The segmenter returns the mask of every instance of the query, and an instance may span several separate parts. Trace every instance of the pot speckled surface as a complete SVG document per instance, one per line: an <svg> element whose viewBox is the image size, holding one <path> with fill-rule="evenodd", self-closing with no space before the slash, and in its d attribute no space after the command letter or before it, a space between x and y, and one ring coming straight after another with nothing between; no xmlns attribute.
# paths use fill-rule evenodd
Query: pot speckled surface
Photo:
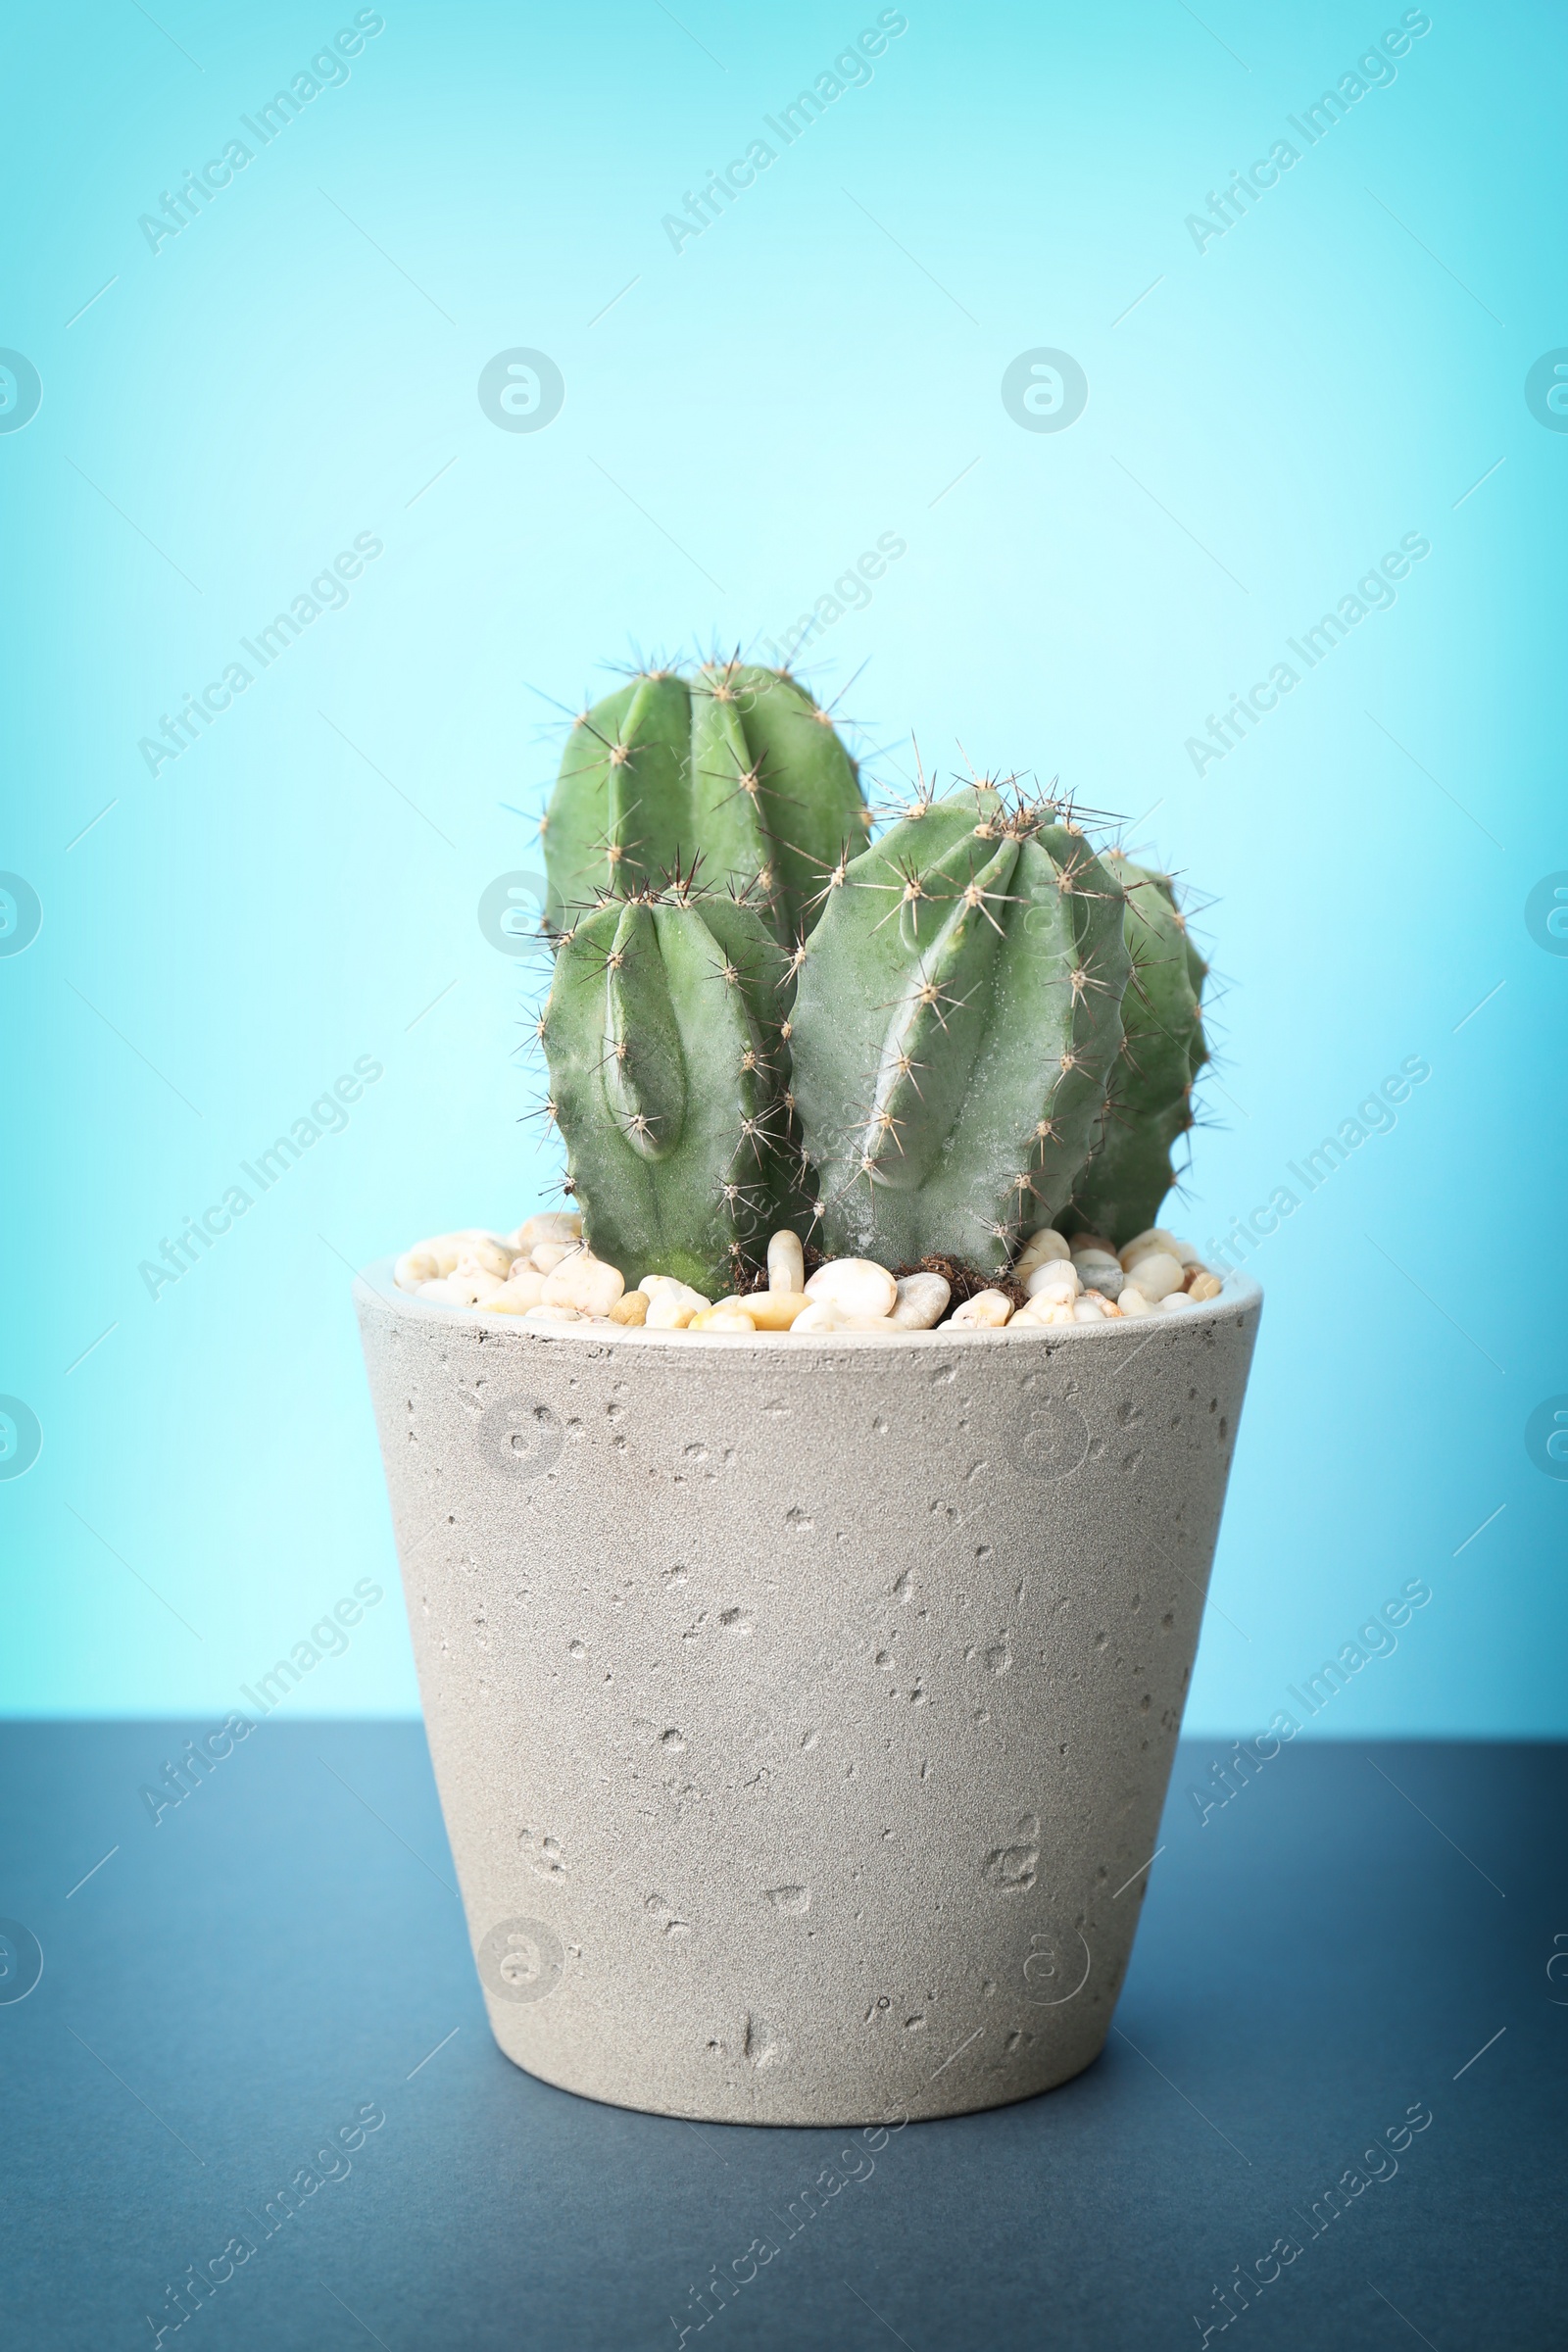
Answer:
<svg viewBox="0 0 1568 2352"><path fill-rule="evenodd" d="M434 1767L492 2028L506 2055L553 2084L622 2105L704 2120L824 2126L941 2116L1024 2098L1079 2073L1101 2050L1132 1944L1185 1698L1261 1300L1243 1280L1204 1309L1116 1327L782 1339L659 1333L543 1334L399 1294L386 1262L359 1277L356 1292Z"/></svg>

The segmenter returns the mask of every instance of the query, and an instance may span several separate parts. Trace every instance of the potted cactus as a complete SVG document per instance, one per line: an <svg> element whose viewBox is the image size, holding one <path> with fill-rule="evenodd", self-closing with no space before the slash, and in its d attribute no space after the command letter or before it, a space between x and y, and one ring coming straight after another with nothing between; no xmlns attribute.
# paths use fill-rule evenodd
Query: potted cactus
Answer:
<svg viewBox="0 0 1568 2352"><path fill-rule="evenodd" d="M792 676L733 662L637 677L575 722L545 825L554 967L539 1029L572 1208L430 1241L359 1278L358 1301L436 1773L494 2034L506 2054L550 2082L616 2103L706 2120L844 2124L965 2112L1033 2094L1082 2070L1102 2047L1130 1949L1184 1702L1260 1303L1155 1224L1204 1052L1200 959L1169 877L1096 849L1062 804L988 781L918 799L878 834L830 718Z"/></svg>

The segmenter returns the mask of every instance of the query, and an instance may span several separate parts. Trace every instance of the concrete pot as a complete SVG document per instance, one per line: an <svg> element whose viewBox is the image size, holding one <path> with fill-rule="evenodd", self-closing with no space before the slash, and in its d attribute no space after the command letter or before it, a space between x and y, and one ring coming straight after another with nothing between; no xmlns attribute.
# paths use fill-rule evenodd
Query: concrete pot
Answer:
<svg viewBox="0 0 1568 2352"><path fill-rule="evenodd" d="M508 2057L549 2082L619 2105L710 2121L840 2126L962 2113L1024 2098L1078 2074L1102 2047L1139 1917L1188 1684L1261 1301L1255 1285L1237 1280L1206 1309L1105 1328L777 1339L640 1332L546 1335L399 1294L384 1263L355 1286L432 1755L493 2034Z"/></svg>

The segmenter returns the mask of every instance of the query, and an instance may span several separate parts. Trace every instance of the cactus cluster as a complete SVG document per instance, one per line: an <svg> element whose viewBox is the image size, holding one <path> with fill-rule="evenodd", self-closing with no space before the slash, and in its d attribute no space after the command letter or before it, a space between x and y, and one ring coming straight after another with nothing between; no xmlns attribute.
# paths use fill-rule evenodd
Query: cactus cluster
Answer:
<svg viewBox="0 0 1568 2352"><path fill-rule="evenodd" d="M1206 966L1188 941L1171 877L1095 849L1061 804L986 782L916 801L874 841L856 767L824 711L790 674L733 662L639 676L574 722L543 835L556 966L540 1029L573 1193L594 1253L637 1274L667 1273L708 1294L747 1286L772 1230L791 1226L833 1256L866 1257L898 1269L937 1257L989 1276L1006 1269L1023 1236L1047 1225L1122 1242L1152 1225L1172 1180L1171 1147L1192 1122L1192 1083L1206 1055L1200 1002Z"/></svg>

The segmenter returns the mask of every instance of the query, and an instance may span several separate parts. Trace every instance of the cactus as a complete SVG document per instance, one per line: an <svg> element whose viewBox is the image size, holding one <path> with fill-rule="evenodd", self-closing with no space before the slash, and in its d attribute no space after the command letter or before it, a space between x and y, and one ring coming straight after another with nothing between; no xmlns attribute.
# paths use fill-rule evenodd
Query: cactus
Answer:
<svg viewBox="0 0 1568 2352"><path fill-rule="evenodd" d="M1170 877L1112 854L1102 862L1063 807L984 783L949 798L922 797L873 846L858 774L824 712L790 674L734 662L640 674L575 722L545 823L549 925L558 936L554 982L540 1031L551 1072L549 1111L561 1127L589 1246L628 1275L671 1274L710 1296L756 1277L769 1232L786 1225L834 1255L862 1255L899 1268L941 1257L968 1281L1003 1275L1021 1236L1045 1225L1101 1232L1119 1245L1153 1222L1172 1181L1171 1147L1192 1122L1192 1081L1207 1056L1199 1004L1207 968L1187 937Z"/></svg>
<svg viewBox="0 0 1568 2352"><path fill-rule="evenodd" d="M770 1231L800 1211L790 1181L781 1018L786 987L786 962L760 911L731 898L700 895L679 875L670 890L605 902L577 920L559 942L550 996L539 1027L551 1073L551 1110L567 1147L569 1190L577 1197L590 1249L636 1279L653 1272L674 1276L710 1297L733 1286L760 1254Z"/></svg>
<svg viewBox="0 0 1568 2352"><path fill-rule="evenodd" d="M892 1267L941 1253L989 1273L1004 1269L1020 1233L1051 1222L1066 1207L1092 1146L1121 1036L1120 1004L1128 974L1122 889L1054 806L1013 802L986 787L973 794L921 802L872 847L832 870L821 916L801 953L791 1035L794 1097L806 1152L819 1173L822 1243L831 1253L865 1255Z"/></svg>
<svg viewBox="0 0 1568 2352"><path fill-rule="evenodd" d="M1109 862L1127 893L1124 932L1133 969L1122 1004L1123 1040L1110 1076L1095 1148L1059 1222L1064 1231L1092 1230L1119 1245L1152 1225L1174 1180L1170 1155L1173 1143L1192 1126L1192 1081L1207 1056L1199 1004L1207 967L1189 940L1170 877L1112 853Z"/></svg>
<svg viewBox="0 0 1568 2352"><path fill-rule="evenodd" d="M699 862L705 889L745 891L768 914L778 940L791 947L802 930L810 901L847 840L862 844L868 821L856 768L826 713L792 676L735 662L706 664L692 681L666 670L641 674L588 710L572 727L544 825L549 926L564 931L576 912L611 891L628 897Z"/></svg>

